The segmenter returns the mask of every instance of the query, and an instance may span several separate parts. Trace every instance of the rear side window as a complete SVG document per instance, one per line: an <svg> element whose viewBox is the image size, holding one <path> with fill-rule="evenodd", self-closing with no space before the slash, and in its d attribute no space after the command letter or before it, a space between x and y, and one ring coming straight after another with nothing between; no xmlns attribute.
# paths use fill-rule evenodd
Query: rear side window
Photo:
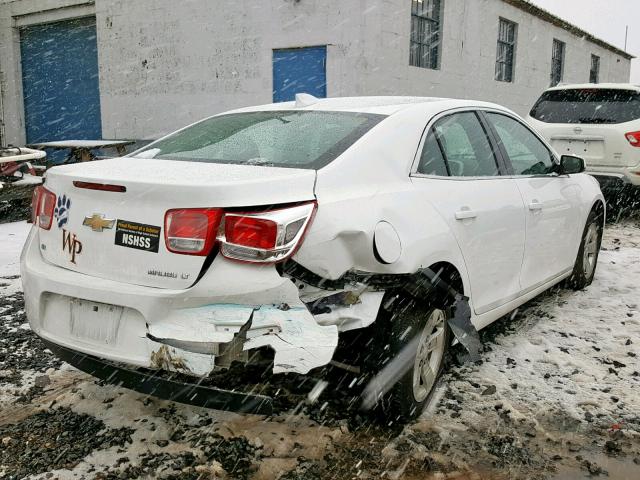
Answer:
<svg viewBox="0 0 640 480"><path fill-rule="evenodd" d="M552 155L545 145L526 127L519 122L505 115L487 112L487 117L494 127L498 135L499 140L507 153L516 175L543 175L551 173L555 170Z"/></svg>
<svg viewBox="0 0 640 480"><path fill-rule="evenodd" d="M135 157L211 163L223 163L316 169L327 165L345 151L362 136L387 116L381 115L346 112L308 111L265 111L223 115L209 118L155 142L131 155Z"/></svg>
<svg viewBox="0 0 640 480"><path fill-rule="evenodd" d="M640 93L631 90L613 89L569 89L565 90L546 91L531 110L531 117L546 123L594 124L611 124L622 123L640 119Z"/></svg>
<svg viewBox="0 0 640 480"><path fill-rule="evenodd" d="M448 176L449 174L443 154L434 133L431 128L426 138L417 172L421 174L439 176Z"/></svg>
<svg viewBox="0 0 640 480"><path fill-rule="evenodd" d="M434 125L434 132L442 149L450 171L451 176L470 177L497 176L499 172L496 158L486 133L475 113L471 112L464 112L451 115L441 119Z"/></svg>

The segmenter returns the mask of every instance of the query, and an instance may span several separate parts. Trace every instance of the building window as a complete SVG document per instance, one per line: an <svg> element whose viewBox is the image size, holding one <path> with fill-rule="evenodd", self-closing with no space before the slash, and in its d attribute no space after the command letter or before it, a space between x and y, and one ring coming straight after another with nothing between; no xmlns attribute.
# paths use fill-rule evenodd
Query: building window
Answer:
<svg viewBox="0 0 640 480"><path fill-rule="evenodd" d="M552 52L551 73L551 86L553 87L558 85L562 81L563 75L564 66L565 48L565 43L561 41L554 39L553 42Z"/></svg>
<svg viewBox="0 0 640 480"><path fill-rule="evenodd" d="M590 83L599 83L600 58L599 56L592 54L591 57L590 81Z"/></svg>
<svg viewBox="0 0 640 480"><path fill-rule="evenodd" d="M411 17L410 60L410 65L425 68L434 69L438 69L440 64L441 26L442 0L412 0Z"/></svg>
<svg viewBox="0 0 640 480"><path fill-rule="evenodd" d="M499 31L497 46L497 54L495 74L496 80L506 82L513 82L514 74L515 53L517 34L517 23L500 18Z"/></svg>

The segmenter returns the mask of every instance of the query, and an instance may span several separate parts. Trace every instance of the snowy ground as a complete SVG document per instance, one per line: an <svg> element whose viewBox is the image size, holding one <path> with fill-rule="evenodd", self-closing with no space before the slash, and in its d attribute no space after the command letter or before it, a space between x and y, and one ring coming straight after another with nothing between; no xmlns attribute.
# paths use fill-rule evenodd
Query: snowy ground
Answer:
<svg viewBox="0 0 640 480"><path fill-rule="evenodd" d="M304 414L281 414L270 418L213 411L161 401L115 387L103 385L61 363L45 351L26 326L18 275L18 254L28 229L22 222L0 226L0 284L0 477L20 478L30 474L35 478L221 478L284 479L409 478L505 479L530 478L571 480L599 476L628 480L640 478L640 305L637 286L640 281L640 223L627 220L608 229L595 283L582 293L558 289L530 302L518 312L482 331L485 350L481 365L452 365L439 387L436 399L421 420L401 430L334 415L323 426Z"/></svg>
<svg viewBox="0 0 640 480"><path fill-rule="evenodd" d="M26 222L16 222L0 225L0 277L14 276L19 274L19 256L30 227Z"/></svg>

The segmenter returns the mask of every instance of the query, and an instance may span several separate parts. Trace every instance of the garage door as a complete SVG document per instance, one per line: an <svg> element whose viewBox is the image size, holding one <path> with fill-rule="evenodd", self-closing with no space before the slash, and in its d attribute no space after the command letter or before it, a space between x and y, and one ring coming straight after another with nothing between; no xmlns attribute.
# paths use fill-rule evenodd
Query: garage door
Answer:
<svg viewBox="0 0 640 480"><path fill-rule="evenodd" d="M68 139L101 139L101 126L96 31L95 18L83 18L47 24L27 27L20 30L20 40L26 131L28 143Z"/></svg>
<svg viewBox="0 0 640 480"><path fill-rule="evenodd" d="M294 100L296 93L307 93L320 98L326 97L326 46L276 50L273 51L273 101L278 102Z"/></svg>

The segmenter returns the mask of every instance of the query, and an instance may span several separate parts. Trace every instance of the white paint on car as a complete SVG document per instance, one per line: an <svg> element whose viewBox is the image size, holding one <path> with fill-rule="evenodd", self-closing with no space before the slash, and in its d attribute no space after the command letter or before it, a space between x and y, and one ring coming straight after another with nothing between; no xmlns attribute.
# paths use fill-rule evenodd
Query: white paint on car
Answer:
<svg viewBox="0 0 640 480"><path fill-rule="evenodd" d="M204 359L202 351L211 343L211 351L245 333L244 349L270 347L275 353L275 372L307 372L330 361L338 341L339 332L371 325L378 315L384 291L362 284L330 285L347 274L382 275L410 275L436 264L447 263L459 271L464 291L470 298L473 324L480 329L568 276L578 251L582 229L595 202L604 202L597 184L587 175L515 174L498 161L493 175L441 176L422 174L417 169L427 133L440 119L464 112L482 118L490 111L522 123L518 116L498 105L465 100L383 97L324 99L298 108L293 102L241 109L223 115L277 113L274 129L287 129L308 111L339 116L335 112L375 119L374 124L326 164L313 168L294 156L290 167L221 163L217 161L158 158L171 142L172 135L126 158L52 168L44 185L59 198L70 199L66 223L46 229L34 227L25 246L21 263L27 315L34 332L47 340L90 355L143 367L175 369L205 376L215 365L215 352ZM213 249L208 257L176 253L167 249L165 215L172 209L219 209L226 216L210 235L233 250L225 223L240 215L252 226L241 237L253 243L250 230L276 228L274 235L285 243L289 227L294 228L286 255L320 281L316 287L282 273L274 263L256 263L261 246L234 250L241 262ZM71 328L70 309L75 298L100 309L100 303L121 307L117 333L109 342L88 337ZM114 240L119 219L127 221L134 233L150 226L162 229L157 251L118 245ZM300 221L281 225L274 211L296 208L300 205L313 205ZM124 193L74 188L74 180L127 187ZM116 221L114 228L95 231L83 222L96 213ZM309 138L291 138L292 149L326 131L340 141L328 123L306 131ZM342 292L349 293L347 301L337 301L328 311L313 311L313 303ZM548 152L551 167L558 161L551 148L528 129L528 134ZM83 320L90 323L95 312L89 307ZM479 122L476 134L491 137ZM64 237L63 231L71 232L75 237Z"/></svg>

